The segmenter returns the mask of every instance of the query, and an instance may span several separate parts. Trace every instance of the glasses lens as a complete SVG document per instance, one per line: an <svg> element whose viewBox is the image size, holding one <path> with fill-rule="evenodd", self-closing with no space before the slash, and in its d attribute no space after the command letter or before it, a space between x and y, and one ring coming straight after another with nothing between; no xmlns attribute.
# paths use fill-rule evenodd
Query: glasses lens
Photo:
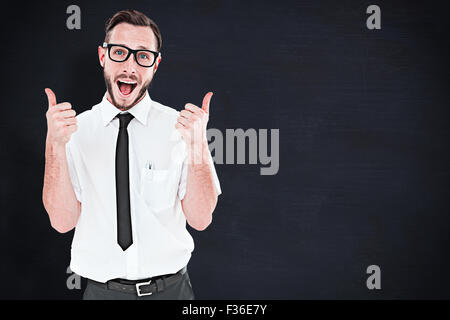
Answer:
<svg viewBox="0 0 450 320"><path fill-rule="evenodd" d="M145 51L138 51L136 54L138 63L143 66L149 67L149 66L153 65L154 61L155 58L153 53Z"/></svg>
<svg viewBox="0 0 450 320"><path fill-rule="evenodd" d="M128 55L128 50L125 48L117 46L112 46L110 49L110 58L113 60L118 61L120 62L125 60Z"/></svg>

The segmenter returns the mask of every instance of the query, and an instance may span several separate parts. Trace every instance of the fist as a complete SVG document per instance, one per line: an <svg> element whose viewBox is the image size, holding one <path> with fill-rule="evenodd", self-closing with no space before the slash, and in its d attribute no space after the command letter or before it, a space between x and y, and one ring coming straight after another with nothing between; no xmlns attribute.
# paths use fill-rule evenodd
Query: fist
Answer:
<svg viewBox="0 0 450 320"><path fill-rule="evenodd" d="M64 146L69 141L71 136L77 129L77 120L75 116L76 112L71 109L71 104L67 102L56 104L56 97L52 90L48 88L44 89L48 99L48 109L46 113L48 131L47 136L50 142L58 144Z"/></svg>
<svg viewBox="0 0 450 320"><path fill-rule="evenodd" d="M211 98L213 94L212 92L208 92L203 99L202 108L200 108L194 105L189 103L185 105L185 110L180 111L175 127L179 132L186 143L188 147L192 147L196 145L200 145L207 142L206 131L207 123L209 119L209 107Z"/></svg>

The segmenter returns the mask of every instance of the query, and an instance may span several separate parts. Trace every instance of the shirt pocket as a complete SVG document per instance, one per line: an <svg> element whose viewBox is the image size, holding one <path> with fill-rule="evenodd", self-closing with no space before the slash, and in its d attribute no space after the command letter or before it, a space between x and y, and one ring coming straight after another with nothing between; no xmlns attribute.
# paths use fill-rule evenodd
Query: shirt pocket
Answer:
<svg viewBox="0 0 450 320"><path fill-rule="evenodd" d="M143 168L141 175L141 195L148 206L153 210L157 212L167 209L173 206L176 198L178 186L174 171L169 169L153 169Z"/></svg>

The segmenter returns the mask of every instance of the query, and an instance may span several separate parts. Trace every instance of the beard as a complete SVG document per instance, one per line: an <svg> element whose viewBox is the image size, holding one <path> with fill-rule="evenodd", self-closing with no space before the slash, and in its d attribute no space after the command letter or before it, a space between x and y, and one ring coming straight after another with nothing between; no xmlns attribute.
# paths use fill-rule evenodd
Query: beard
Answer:
<svg viewBox="0 0 450 320"><path fill-rule="evenodd" d="M114 95L113 89L113 85L115 85L116 81L112 81L110 76L107 75L105 71L103 73L106 86L107 90L112 101L111 101L113 105L122 111L125 111L130 109L140 101L144 96L150 85L152 81L152 79L149 80L143 84L135 100L129 105L122 105L118 103Z"/></svg>

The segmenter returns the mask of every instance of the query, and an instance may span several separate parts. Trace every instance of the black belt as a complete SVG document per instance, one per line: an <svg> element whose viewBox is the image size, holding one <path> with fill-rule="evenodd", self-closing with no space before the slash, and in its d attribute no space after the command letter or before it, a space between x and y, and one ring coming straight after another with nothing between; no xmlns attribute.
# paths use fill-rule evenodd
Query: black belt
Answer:
<svg viewBox="0 0 450 320"><path fill-rule="evenodd" d="M180 280L183 275L186 272L187 268L186 266L176 273L172 274L156 276L151 278L136 280L118 279L114 279L110 280L105 283L99 282L89 279L87 279L88 283L95 284L93 285L99 286L105 289L118 291L126 293L133 293L139 296L143 296L150 295L157 292L163 291L166 287L170 286Z"/></svg>

